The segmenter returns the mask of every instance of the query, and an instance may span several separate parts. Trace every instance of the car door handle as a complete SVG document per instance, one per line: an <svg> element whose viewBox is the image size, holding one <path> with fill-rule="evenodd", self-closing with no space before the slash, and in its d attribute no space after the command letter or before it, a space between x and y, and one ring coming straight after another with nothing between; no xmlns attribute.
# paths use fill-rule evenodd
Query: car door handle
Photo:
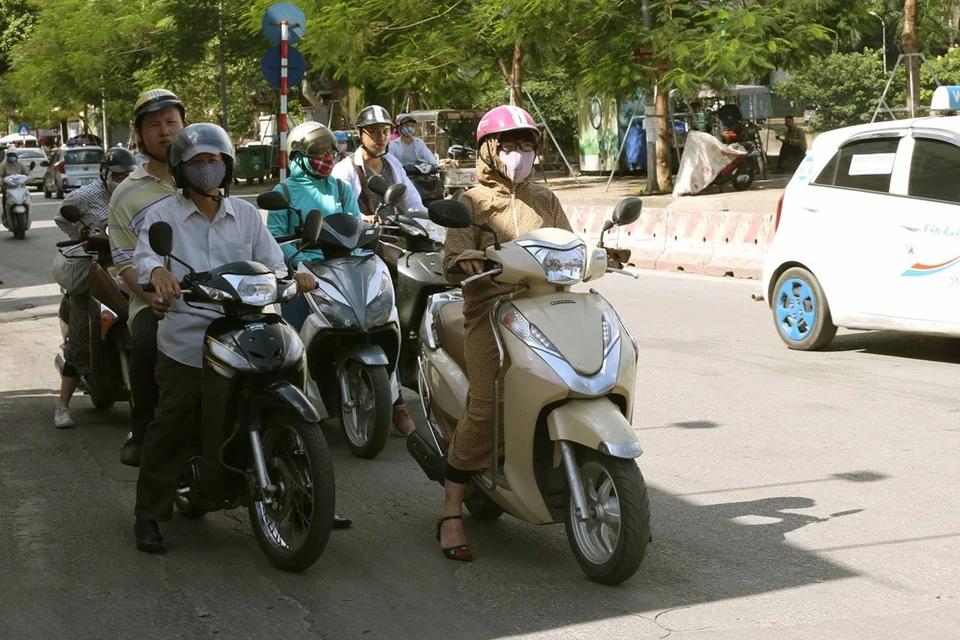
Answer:
<svg viewBox="0 0 960 640"><path fill-rule="evenodd" d="M920 231L923 227L921 225L914 223L901 223L900 226L905 229L909 231L914 232Z"/></svg>

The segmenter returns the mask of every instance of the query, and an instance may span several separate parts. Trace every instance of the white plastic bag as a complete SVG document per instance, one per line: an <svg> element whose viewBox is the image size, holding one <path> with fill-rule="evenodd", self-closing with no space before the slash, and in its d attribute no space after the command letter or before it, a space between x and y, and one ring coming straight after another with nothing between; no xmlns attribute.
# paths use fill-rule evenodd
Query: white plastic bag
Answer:
<svg viewBox="0 0 960 640"><path fill-rule="evenodd" d="M690 131L687 135L673 194L674 197L696 194L711 184L718 174L736 158L747 153L740 145L728 146L710 135L699 131Z"/></svg>

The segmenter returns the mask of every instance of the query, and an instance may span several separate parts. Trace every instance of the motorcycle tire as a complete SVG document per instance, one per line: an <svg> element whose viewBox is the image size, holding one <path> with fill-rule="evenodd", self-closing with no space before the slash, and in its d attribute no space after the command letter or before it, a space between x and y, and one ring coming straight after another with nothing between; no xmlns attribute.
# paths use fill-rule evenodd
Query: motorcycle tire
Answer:
<svg viewBox="0 0 960 640"><path fill-rule="evenodd" d="M578 471L583 483L588 507L593 514L589 520L581 521L577 518L575 504L571 493L565 527L571 549L580 567L590 579L601 584L617 585L632 577L640 567L651 535L651 520L647 488L642 475L635 462L630 459L615 458L581 446L577 448ZM604 511L614 511L610 507L615 500L620 518L612 522L604 519Z"/></svg>
<svg viewBox="0 0 960 640"><path fill-rule="evenodd" d="M25 234L29 226L29 222L25 213L14 214L14 220L13 224L15 230L14 234L15 238L21 240L25 239Z"/></svg>
<svg viewBox="0 0 960 640"><path fill-rule="evenodd" d="M271 483L279 487L272 504L265 504L260 495L252 495L248 506L250 521L260 548L274 566L284 571L299 572L311 567L322 554L328 542L332 528L335 509L335 482L332 458L319 424L307 422L291 413L269 413L264 419L261 434L261 445ZM298 531L303 532L295 545L292 535Z"/></svg>
<svg viewBox="0 0 960 640"><path fill-rule="evenodd" d="M109 389L101 383L94 382L89 376L83 376L82 379L92 403L96 410L101 411L106 411L112 408L115 403L115 399Z"/></svg>
<svg viewBox="0 0 960 640"><path fill-rule="evenodd" d="M480 521L492 521L497 519L504 514L504 509L483 492L479 487L472 483L467 488L464 499L464 504L474 519Z"/></svg>
<svg viewBox="0 0 960 640"><path fill-rule="evenodd" d="M353 391L353 403L372 404L372 411L362 412L356 409L349 409L341 398L341 422L348 447L356 457L370 459L374 458L382 452L389 437L392 421L393 403L390 380L385 367L380 365L367 365L357 362L351 362L347 366L345 374ZM357 384L361 388L354 388Z"/></svg>
<svg viewBox="0 0 960 640"><path fill-rule="evenodd" d="M753 162L748 162L739 166L730 180L731 185L738 191L743 191L749 189L752 185L756 176L756 170Z"/></svg>

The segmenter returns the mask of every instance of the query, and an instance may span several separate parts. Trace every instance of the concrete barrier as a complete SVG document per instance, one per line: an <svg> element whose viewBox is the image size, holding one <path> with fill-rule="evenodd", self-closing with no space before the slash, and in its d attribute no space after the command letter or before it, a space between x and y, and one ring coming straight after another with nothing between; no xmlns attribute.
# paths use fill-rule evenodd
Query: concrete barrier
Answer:
<svg viewBox="0 0 960 640"><path fill-rule="evenodd" d="M725 211L692 211L650 208L644 210L636 223L624 228L615 228L606 235L608 245L632 249L631 263L637 267L756 279L760 278L764 258L774 234L774 215L766 213L741 213ZM564 207L573 228L582 237L596 243L604 221L610 218L613 206L575 206Z"/></svg>

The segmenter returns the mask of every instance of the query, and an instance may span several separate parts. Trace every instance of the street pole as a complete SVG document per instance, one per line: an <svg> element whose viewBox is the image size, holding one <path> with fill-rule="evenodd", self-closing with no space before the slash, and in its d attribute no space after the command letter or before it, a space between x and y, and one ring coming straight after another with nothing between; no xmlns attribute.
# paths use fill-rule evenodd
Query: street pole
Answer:
<svg viewBox="0 0 960 640"><path fill-rule="evenodd" d="M281 62L280 95L279 134L279 163L280 181L286 180L286 165L287 109L288 69L289 23L284 20L281 24Z"/></svg>
<svg viewBox="0 0 960 640"><path fill-rule="evenodd" d="M882 28L883 64L885 74L888 68L887 65L887 53L886 32L885 21L877 13L873 11L868 11L869 14L874 16L881 22Z"/></svg>
<svg viewBox="0 0 960 640"><path fill-rule="evenodd" d="M105 94L102 94L102 114L103 132L102 141L104 146L104 150L109 149L109 134L107 128L107 122L106 107Z"/></svg>
<svg viewBox="0 0 960 640"><path fill-rule="evenodd" d="M647 193L653 193L659 191L656 166L656 136L652 136L645 125L643 133L646 137L647 173L647 184L646 189ZM655 100L655 87L653 91L645 92L645 122L650 118L655 118L656 105ZM651 21L649 0L641 0L643 28L649 33L651 29Z"/></svg>
<svg viewBox="0 0 960 640"><path fill-rule="evenodd" d="M219 46L220 68L221 102L221 126L226 130L228 126L228 114L227 91L225 59L223 40L224 36L223 21L223 0L219 1Z"/></svg>

